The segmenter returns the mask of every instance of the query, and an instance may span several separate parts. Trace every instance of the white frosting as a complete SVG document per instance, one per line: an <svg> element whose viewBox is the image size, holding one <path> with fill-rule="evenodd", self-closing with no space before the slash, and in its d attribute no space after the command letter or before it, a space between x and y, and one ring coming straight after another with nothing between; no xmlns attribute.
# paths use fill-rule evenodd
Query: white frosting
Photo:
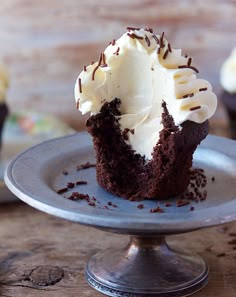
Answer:
<svg viewBox="0 0 236 297"><path fill-rule="evenodd" d="M223 64L221 69L220 76L220 80L221 84L224 89L225 90L230 93L236 93L236 47L231 53L231 54L226 60Z"/></svg>
<svg viewBox="0 0 236 297"><path fill-rule="evenodd" d="M86 71L82 71L76 81L75 86L75 99L79 106L79 110L84 114L86 113L95 114L99 112L104 102L109 102L118 97L121 101L120 109L121 113L120 125L123 131L125 128L134 129L134 134L130 133L127 141L132 147L137 152L151 160L152 151L159 138L159 133L163 127L161 121L162 108L161 105L163 100L167 103L167 107L177 126L187 120L194 121L200 124L212 116L216 108L216 95L211 91L212 87L207 81L200 79L196 79L195 70L190 68L178 68L178 66L187 65L189 58L186 58L181 55L181 50L172 49L163 60L163 56L168 48L168 42L163 38L164 47L160 49L160 53L158 54L159 45L153 37L152 33L142 29L128 32L116 41L114 45L110 44L104 52L105 56L106 67L99 66L97 62L92 65L87 66ZM132 33L144 39L131 38L127 35ZM194 110L189 109L200 105L201 108ZM193 94L191 97L183 98L186 94ZM82 90L78 87L80 79ZM208 88L204 91L198 91L203 88ZM158 35L156 35L159 40L162 38ZM147 37L150 41L150 46L148 43ZM97 69L94 75L94 70L97 66ZM118 55L116 54L119 48Z"/></svg>
<svg viewBox="0 0 236 297"><path fill-rule="evenodd" d="M3 64L0 63L0 103L4 102L6 97L6 93L8 88L9 82L8 72L6 68Z"/></svg>

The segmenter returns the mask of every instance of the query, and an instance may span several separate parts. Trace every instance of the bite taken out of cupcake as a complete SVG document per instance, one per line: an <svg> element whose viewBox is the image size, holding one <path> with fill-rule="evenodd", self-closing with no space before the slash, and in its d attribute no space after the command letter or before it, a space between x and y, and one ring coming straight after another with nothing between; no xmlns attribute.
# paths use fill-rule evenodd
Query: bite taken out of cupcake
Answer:
<svg viewBox="0 0 236 297"><path fill-rule="evenodd" d="M2 133L5 121L9 112L8 109L6 102L6 94L8 89L9 83L9 79L8 72L5 66L0 62L0 148L1 150L2 138Z"/></svg>
<svg viewBox="0 0 236 297"><path fill-rule="evenodd" d="M220 79L221 85L223 90L221 94L221 100L223 103L226 109L229 118L231 137L235 139L236 139L236 47L232 51L229 57L226 59L221 68L220 75Z"/></svg>
<svg viewBox="0 0 236 297"><path fill-rule="evenodd" d="M97 160L96 171L98 184L115 195L131 200L154 199L162 199L172 197L184 192L189 183L193 154L200 142L207 136L209 128L208 120L216 110L217 100L210 83L205 80L196 78L198 71L192 64L192 57L183 56L181 50L172 48L169 42L165 39L164 34L158 35L154 34L152 28L144 29L127 27L127 32L117 40L113 40L107 48L100 55L98 61L84 67L75 84L75 98L78 109L84 114L89 112L90 116L86 123L89 132L92 136Z"/></svg>

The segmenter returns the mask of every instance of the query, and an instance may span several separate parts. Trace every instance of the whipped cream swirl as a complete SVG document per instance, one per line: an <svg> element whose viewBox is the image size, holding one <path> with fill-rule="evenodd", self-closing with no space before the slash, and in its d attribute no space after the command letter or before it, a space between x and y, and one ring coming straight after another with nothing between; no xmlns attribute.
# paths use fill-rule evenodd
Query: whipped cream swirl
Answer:
<svg viewBox="0 0 236 297"><path fill-rule="evenodd" d="M118 97L121 101L120 111L121 111L120 123L121 131L128 128L135 133L129 133L127 141L137 153L144 155L148 159L152 158L153 147L157 144L159 137L159 133L163 127L161 122L162 110L162 101L165 100L169 112L172 116L176 125L180 125L187 120L201 123L212 116L216 109L216 95L212 92L212 88L209 82L201 79L196 79L197 69L191 65L192 58L182 56L180 49L172 49L169 43L164 37L164 33L161 35L154 35L151 29L143 29L127 28L128 31L116 41L114 39L101 55L99 61L84 68L76 80L74 92L77 105L82 114L89 113L92 115L98 113L105 102L109 102Z"/></svg>
<svg viewBox="0 0 236 297"><path fill-rule="evenodd" d="M220 76L220 80L221 84L225 91L229 92L230 93L236 93L236 47L231 53L230 55L223 64L221 69Z"/></svg>
<svg viewBox="0 0 236 297"><path fill-rule="evenodd" d="M5 101L6 95L7 90L9 85L9 79L8 72L5 66L0 62L0 103L3 103Z"/></svg>

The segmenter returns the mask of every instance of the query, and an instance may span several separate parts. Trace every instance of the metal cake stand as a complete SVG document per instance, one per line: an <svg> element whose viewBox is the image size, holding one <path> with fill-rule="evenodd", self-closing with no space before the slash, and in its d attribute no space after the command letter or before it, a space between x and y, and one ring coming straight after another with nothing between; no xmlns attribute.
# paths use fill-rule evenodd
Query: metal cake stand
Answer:
<svg viewBox="0 0 236 297"><path fill-rule="evenodd" d="M103 251L92 257L86 267L86 279L93 288L109 296L136 297L147 296L166 297L188 296L199 290L207 284L208 274L208 266L201 257L182 251L177 251L165 242L165 236L191 231L236 220L236 142L226 139L209 135L197 150L194 156L194 166L204 168L208 181L207 188L208 196L205 201L198 203L192 202L194 206L194 211L190 211L190 205L176 208L174 199L171 200L172 206L166 207L164 213L150 213L150 209L157 207L157 201L143 201L144 209L138 209L139 202L131 202L112 195L98 186L94 167L77 171L76 166L87 162L94 163L95 159L91 139L87 133L79 133L77 134L48 141L29 149L16 157L9 165L5 173L5 181L10 190L24 202L44 212L72 221L107 231L131 235L129 244L124 248L110 249ZM86 200L73 201L66 199L75 191L89 195L93 201L90 206ZM83 180L89 182L85 185L79 185L67 192L58 195L57 190L65 187L68 182L73 182ZM159 205L164 205L165 201L161 201ZM211 180L214 175L215 181Z"/></svg>

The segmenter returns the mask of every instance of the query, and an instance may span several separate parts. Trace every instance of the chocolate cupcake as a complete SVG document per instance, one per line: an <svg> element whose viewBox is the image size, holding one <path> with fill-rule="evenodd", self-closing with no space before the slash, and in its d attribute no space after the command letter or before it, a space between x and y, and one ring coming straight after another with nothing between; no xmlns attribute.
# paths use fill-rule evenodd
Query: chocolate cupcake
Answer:
<svg viewBox="0 0 236 297"><path fill-rule="evenodd" d="M2 138L2 133L4 125L4 123L8 114L8 108L6 102L5 103L6 94L8 87L9 81L8 77L8 73L4 65L0 63L0 148L1 150Z"/></svg>
<svg viewBox="0 0 236 297"><path fill-rule="evenodd" d="M156 36L151 29L127 28L127 32L117 41L113 40L104 52L100 54L99 61L84 68L77 80L75 86L75 97L79 110L84 114L89 112L90 116L87 122L88 131L92 135L97 159L96 173L98 183L109 192L124 198L133 200L169 198L184 192L189 182L193 154L197 146L208 134L208 118L212 116L216 108L216 96L211 90L211 86L206 80L196 79L197 69L193 66L191 57L181 56L181 50L173 49L164 37L164 33Z"/></svg>
<svg viewBox="0 0 236 297"><path fill-rule="evenodd" d="M236 48L235 48L230 55L223 64L221 69L220 76L220 80L223 90L221 94L221 99L226 109L229 119L230 128L231 136L232 138L236 139Z"/></svg>

